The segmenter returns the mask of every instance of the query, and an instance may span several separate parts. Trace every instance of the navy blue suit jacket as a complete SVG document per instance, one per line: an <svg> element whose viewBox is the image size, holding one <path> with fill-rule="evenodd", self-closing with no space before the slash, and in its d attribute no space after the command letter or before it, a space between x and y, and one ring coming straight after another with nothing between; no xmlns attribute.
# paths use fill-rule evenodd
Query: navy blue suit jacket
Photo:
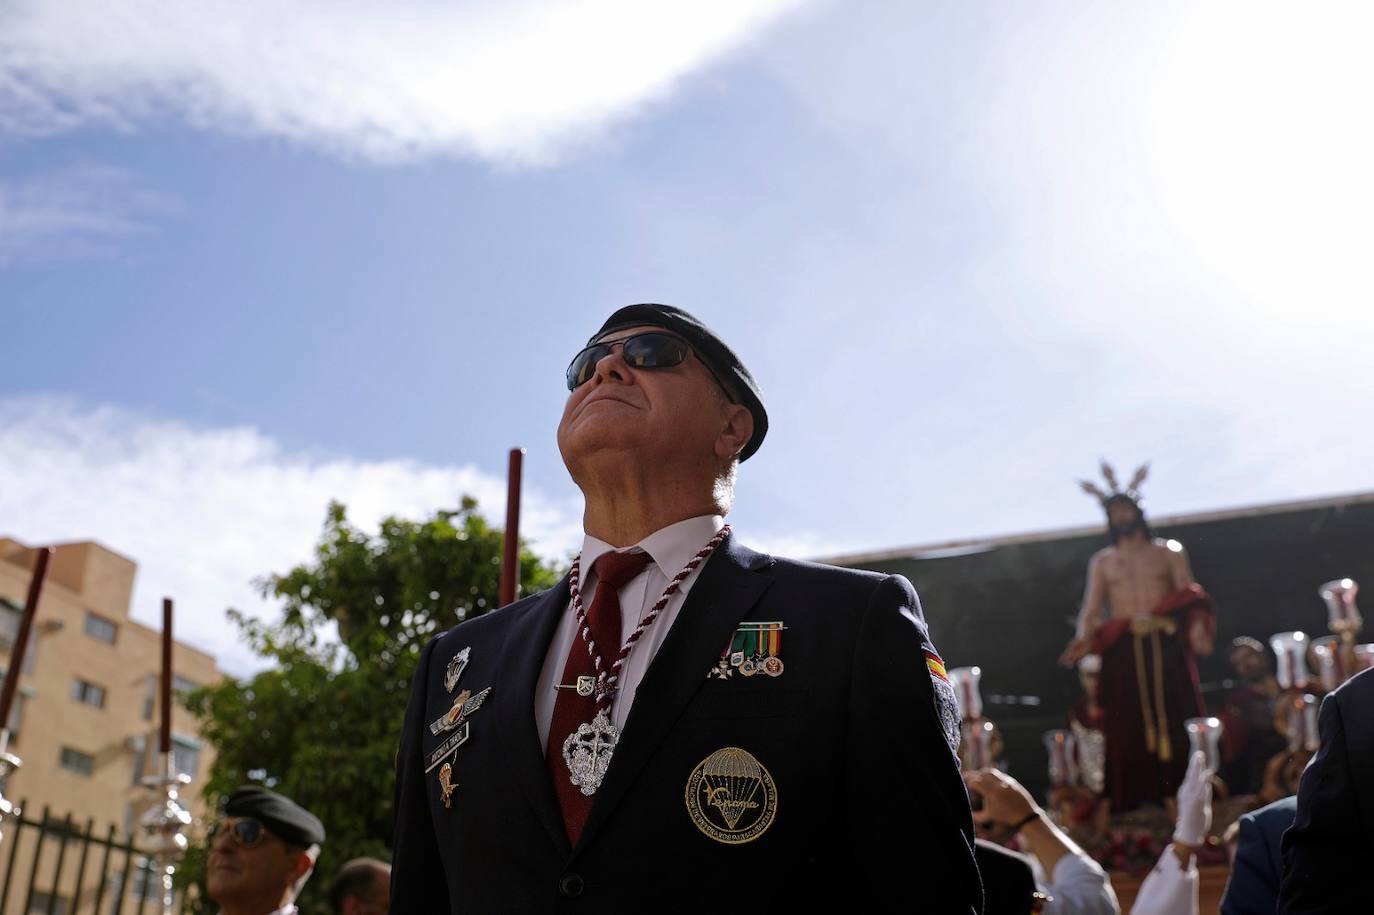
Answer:
<svg viewBox="0 0 1374 915"><path fill-rule="evenodd" d="M777 559L744 548L731 535L706 563L640 684L616 751L575 848L565 835L534 717L534 688L558 620L567 609L568 582L457 626L427 645L415 675L398 758L392 913L704 911L730 907L755 912L853 909L897 897L930 913L977 913L982 899L967 796L943 729L922 650L931 646L917 596L906 579ZM725 844L708 837L689 816L685 793L692 770L717 749L742 747L770 772L776 787L777 811L771 827L746 844ZM450 708L453 696L443 683L448 660L463 648L471 648L462 688L493 691L468 720L470 737L454 754L452 807L443 806L437 778L423 769L442 741L427 726ZM741 621L784 621L782 676L706 678Z"/></svg>
<svg viewBox="0 0 1374 915"><path fill-rule="evenodd" d="M1374 764L1374 670L1367 670L1355 676L1323 699L1319 715L1320 748L1301 777L1294 823L1282 839L1284 874L1278 911L1287 915L1310 913L1374 912Z"/></svg>
<svg viewBox="0 0 1374 915"><path fill-rule="evenodd" d="M1237 849L1221 906L1221 915L1276 915L1278 908L1278 898L1283 872L1283 863L1280 844L1283 833L1293 824L1297 801L1296 796L1289 796L1240 817Z"/></svg>

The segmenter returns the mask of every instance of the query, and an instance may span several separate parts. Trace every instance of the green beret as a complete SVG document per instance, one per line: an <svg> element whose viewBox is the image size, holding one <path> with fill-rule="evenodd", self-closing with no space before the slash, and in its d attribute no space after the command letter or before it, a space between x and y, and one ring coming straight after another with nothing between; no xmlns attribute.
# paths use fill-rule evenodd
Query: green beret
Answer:
<svg viewBox="0 0 1374 915"><path fill-rule="evenodd" d="M306 847L325 842L325 830L319 819L287 797L259 786L243 786L230 793L225 802L224 811L227 816L252 818L261 821L269 831L290 844Z"/></svg>
<svg viewBox="0 0 1374 915"><path fill-rule="evenodd" d="M589 342L593 343L610 332L635 326L655 326L670 330L685 339L722 384L731 400L746 407L754 418L754 428L752 436L740 454L740 461L746 460L758 450L768 430L768 419L757 383L739 358L725 342L696 317L683 310L669 305L644 303L623 307L611 315Z"/></svg>

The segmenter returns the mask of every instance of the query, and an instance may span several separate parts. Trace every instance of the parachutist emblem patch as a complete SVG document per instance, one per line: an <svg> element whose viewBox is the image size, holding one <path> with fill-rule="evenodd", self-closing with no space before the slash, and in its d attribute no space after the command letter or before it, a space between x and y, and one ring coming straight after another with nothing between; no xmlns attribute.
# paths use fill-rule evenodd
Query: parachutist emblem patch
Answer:
<svg viewBox="0 0 1374 915"><path fill-rule="evenodd" d="M696 766L690 775L685 790L686 805L692 821L703 834L716 841L726 844L743 844L758 838L770 827L776 815L778 803L777 790L771 774L751 753L738 747L726 747L716 751Z"/></svg>

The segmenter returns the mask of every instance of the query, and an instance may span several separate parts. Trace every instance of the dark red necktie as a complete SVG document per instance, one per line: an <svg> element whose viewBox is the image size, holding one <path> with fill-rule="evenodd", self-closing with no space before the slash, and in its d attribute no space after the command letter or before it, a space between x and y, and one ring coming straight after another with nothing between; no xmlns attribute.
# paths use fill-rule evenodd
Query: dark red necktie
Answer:
<svg viewBox="0 0 1374 915"><path fill-rule="evenodd" d="M591 722L597 711L596 695L582 697L572 688L558 689L547 743L546 758L570 843L575 845L595 797L585 795L572 783L563 754L563 743L580 725ZM629 553L607 552L592 564L597 580L594 598L585 618L607 674L620 653L622 622L618 591L653 561L647 552L638 551ZM559 684L574 687L579 676L596 676L596 668L580 629L572 642Z"/></svg>

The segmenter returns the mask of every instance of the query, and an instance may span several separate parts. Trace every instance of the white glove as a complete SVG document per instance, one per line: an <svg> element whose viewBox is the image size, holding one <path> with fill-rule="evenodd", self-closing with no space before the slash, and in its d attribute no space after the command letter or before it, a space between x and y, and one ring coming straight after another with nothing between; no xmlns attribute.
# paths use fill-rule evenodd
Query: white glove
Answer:
<svg viewBox="0 0 1374 915"><path fill-rule="evenodd" d="M1173 842L1193 846L1200 845L1204 842L1211 823L1212 778L1213 772L1205 766L1205 755L1200 751L1193 754L1189 762L1188 768L1177 794L1178 818L1173 836Z"/></svg>

